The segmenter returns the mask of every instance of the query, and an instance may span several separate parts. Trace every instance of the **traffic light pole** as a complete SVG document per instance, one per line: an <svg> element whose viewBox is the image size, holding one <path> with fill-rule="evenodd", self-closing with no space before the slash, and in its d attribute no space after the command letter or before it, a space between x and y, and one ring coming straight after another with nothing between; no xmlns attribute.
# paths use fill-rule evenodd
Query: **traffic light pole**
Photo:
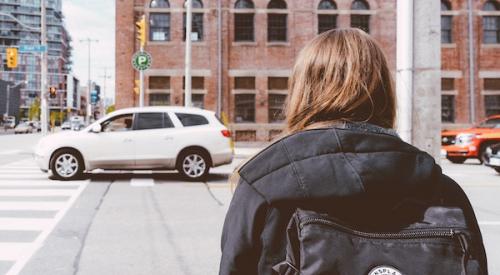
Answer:
<svg viewBox="0 0 500 275"><path fill-rule="evenodd" d="M48 50L41 53L41 119L40 117L41 123L41 131L42 135L46 135L48 128L48 116L49 108L48 110L47 89L47 58ZM41 45L47 48L47 37L46 14L46 0L41 0Z"/></svg>
<svg viewBox="0 0 500 275"><path fill-rule="evenodd" d="M192 42L191 38L192 26L192 0L188 0L185 2L186 8L186 38L185 61L185 107L192 107L191 99L192 95L191 86L191 54Z"/></svg>
<svg viewBox="0 0 500 275"><path fill-rule="evenodd" d="M141 70L139 72L139 87L140 91L139 96L139 105L140 107L144 107L144 72L145 71ZM142 52L144 52L144 46L141 45L140 50Z"/></svg>

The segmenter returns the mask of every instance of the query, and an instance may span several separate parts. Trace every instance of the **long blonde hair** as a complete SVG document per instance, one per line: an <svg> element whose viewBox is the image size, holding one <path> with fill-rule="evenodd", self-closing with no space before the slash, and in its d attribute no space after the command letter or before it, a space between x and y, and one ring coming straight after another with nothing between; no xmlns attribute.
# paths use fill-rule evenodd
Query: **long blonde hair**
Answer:
<svg viewBox="0 0 500 275"><path fill-rule="evenodd" d="M297 58L290 81L290 93L288 99L286 111L287 125L287 134L298 132L317 124L340 121L358 121L368 122L386 128L394 128L396 112L395 94L391 75L385 55L376 41L359 29L349 28L331 30L319 35L309 42L301 51Z"/></svg>

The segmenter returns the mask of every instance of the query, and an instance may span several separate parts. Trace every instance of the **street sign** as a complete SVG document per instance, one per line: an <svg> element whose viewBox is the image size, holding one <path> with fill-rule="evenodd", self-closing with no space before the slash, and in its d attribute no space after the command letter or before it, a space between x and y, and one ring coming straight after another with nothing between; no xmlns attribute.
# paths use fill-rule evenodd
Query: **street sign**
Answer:
<svg viewBox="0 0 500 275"><path fill-rule="evenodd" d="M152 58L150 54L146 52L142 51L139 51L134 54L132 58L132 64L135 69L141 71L148 70L146 69L150 68L152 62Z"/></svg>
<svg viewBox="0 0 500 275"><path fill-rule="evenodd" d="M45 45L20 45L19 48L19 52L25 53L30 52L46 52L47 50L47 46Z"/></svg>

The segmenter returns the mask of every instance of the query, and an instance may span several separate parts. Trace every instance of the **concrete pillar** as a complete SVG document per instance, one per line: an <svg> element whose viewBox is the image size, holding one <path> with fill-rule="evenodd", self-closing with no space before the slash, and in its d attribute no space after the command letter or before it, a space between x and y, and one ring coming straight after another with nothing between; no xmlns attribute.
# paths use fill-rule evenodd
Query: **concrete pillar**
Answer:
<svg viewBox="0 0 500 275"><path fill-rule="evenodd" d="M413 4L413 41L412 45L413 51L412 86L411 84L412 89L397 89L398 97L405 96L401 93L411 93L411 106L405 107L405 110L400 109L398 115L401 116L411 116L411 122L409 135L405 135L408 142L429 153L439 162L440 153L441 109L441 85L440 79L441 55L440 32L440 2L433 0L415 0ZM405 35L398 34L398 40ZM399 0L398 5L403 1L408 0Z"/></svg>

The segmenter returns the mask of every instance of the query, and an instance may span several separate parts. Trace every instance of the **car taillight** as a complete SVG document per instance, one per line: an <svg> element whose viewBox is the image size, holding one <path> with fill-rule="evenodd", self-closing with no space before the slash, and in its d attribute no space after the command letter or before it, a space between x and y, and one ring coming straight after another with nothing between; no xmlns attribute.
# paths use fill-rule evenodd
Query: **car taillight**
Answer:
<svg viewBox="0 0 500 275"><path fill-rule="evenodd" d="M227 138L231 137L231 132L229 130L225 129L223 130L221 130L221 132L224 137L229 137Z"/></svg>

